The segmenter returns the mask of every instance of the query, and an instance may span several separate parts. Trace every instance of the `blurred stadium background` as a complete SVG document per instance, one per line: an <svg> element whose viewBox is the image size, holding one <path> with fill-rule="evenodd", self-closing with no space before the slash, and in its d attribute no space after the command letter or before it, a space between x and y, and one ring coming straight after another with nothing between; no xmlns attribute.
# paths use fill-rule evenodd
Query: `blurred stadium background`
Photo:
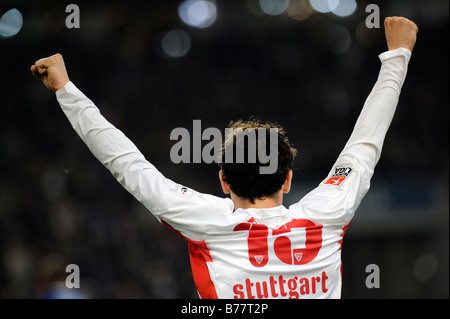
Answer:
<svg viewBox="0 0 450 319"><path fill-rule="evenodd" d="M0 52L2 76L0 91L0 298L197 298L190 269L187 247L184 240L162 225L118 184L93 156L73 131L54 98L29 72L30 65L40 58L59 52L64 56L71 80L98 105L104 115L124 132L167 177L200 191L221 195L216 164L172 164L169 155L171 146L170 131L177 127L192 129L192 119L201 119L204 127L224 128L229 120L256 116L281 123L300 152L295 164L294 185L284 204L293 204L324 178L349 136L364 101L376 79L379 68L378 55L386 49L383 28L368 29L365 25L367 4L378 4L382 23L385 16L406 16L419 24L419 37L397 111L369 192L346 233L343 246L343 298L449 298L448 111L449 4L447 0L420 1L406 0L378 1L325 0L105 1L23 1L1 0L0 16L15 7L20 13L0 20ZM65 266L73 263L79 265L81 289L64 290ZM368 289L365 284L368 264L378 264L381 276L380 289ZM72 2L80 8L80 28L67 29L65 9Z"/></svg>

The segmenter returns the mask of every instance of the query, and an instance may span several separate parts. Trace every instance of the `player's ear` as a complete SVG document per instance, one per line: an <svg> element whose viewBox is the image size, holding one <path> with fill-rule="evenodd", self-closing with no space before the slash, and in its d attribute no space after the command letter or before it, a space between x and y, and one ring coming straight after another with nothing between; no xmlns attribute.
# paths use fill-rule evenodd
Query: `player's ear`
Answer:
<svg viewBox="0 0 450 319"><path fill-rule="evenodd" d="M282 186L283 193L289 193L291 187L291 183L293 175L293 171L291 169L287 172L285 181L283 185Z"/></svg>
<svg viewBox="0 0 450 319"><path fill-rule="evenodd" d="M226 194L230 194L231 190L230 186L229 185L226 181L223 180L223 172L221 169L219 172L219 178L223 192Z"/></svg>

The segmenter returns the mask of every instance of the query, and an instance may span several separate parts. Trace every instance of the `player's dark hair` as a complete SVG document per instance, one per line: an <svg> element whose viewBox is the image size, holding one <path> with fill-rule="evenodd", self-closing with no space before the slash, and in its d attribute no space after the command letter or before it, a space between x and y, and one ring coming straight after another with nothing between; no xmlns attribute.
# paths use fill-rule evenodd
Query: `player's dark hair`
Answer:
<svg viewBox="0 0 450 319"><path fill-rule="evenodd" d="M262 122L256 118L251 118L247 121L238 120L229 122L229 127L232 133L223 141L220 157L219 166L223 173L223 180L229 184L231 190L238 196L249 200L253 203L256 198L260 199L267 196L271 196L281 188L285 181L288 172L292 167L297 151L288 139L284 128L276 123L268 122ZM269 165L260 163L258 155L254 164L248 161L248 143L249 139L245 136L241 139L236 137L247 129L252 129L257 130L264 127L266 134L266 141L270 141L270 129L273 128L277 129L278 146L278 166L276 171L272 174L260 174L260 167ZM237 141L244 141L244 162L239 164L236 160L236 145ZM266 154L269 154L269 143L264 143L267 145L260 145L261 141L256 138L256 153L260 147L265 148ZM233 147L233 161L226 159L226 154L225 150L229 147Z"/></svg>

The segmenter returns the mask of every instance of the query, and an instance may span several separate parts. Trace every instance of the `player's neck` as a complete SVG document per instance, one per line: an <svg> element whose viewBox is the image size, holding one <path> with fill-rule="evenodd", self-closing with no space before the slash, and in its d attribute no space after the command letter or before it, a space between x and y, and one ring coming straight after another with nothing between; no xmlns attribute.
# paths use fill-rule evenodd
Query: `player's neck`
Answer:
<svg viewBox="0 0 450 319"><path fill-rule="evenodd" d="M283 199L283 192L278 192L273 195L265 197L259 199L255 198L253 203L248 199L242 198L232 193L231 198L234 204L234 208L235 210L239 208L245 209L250 208L257 208L259 209L276 207L282 205Z"/></svg>

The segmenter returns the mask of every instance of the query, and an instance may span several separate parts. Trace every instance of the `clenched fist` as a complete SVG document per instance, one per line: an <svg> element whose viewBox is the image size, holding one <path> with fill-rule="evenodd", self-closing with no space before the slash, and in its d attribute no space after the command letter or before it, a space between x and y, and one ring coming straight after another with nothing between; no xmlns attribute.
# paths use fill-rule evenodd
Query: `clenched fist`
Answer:
<svg viewBox="0 0 450 319"><path fill-rule="evenodd" d="M417 25L412 21L406 18L402 17L397 17L387 17L384 22L386 39L389 50L394 50L402 47L407 49L412 52L415 44L417 35L418 29Z"/></svg>
<svg viewBox="0 0 450 319"><path fill-rule="evenodd" d="M56 54L49 57L40 59L33 64L30 69L34 76L42 81L44 84L50 91L55 92L62 88L69 82L69 78L66 69L63 58L61 54Z"/></svg>

